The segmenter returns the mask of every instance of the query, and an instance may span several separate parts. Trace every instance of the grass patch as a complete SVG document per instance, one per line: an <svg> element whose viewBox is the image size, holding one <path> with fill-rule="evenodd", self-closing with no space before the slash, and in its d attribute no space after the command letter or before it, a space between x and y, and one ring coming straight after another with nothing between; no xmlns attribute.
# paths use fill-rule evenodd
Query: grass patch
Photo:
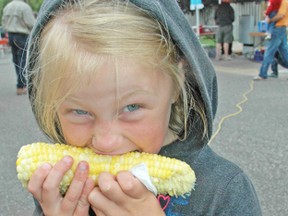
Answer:
<svg viewBox="0 0 288 216"><path fill-rule="evenodd" d="M214 47L216 46L216 42L214 38L215 37L207 36L201 36L199 39L201 44L202 44L203 47Z"/></svg>

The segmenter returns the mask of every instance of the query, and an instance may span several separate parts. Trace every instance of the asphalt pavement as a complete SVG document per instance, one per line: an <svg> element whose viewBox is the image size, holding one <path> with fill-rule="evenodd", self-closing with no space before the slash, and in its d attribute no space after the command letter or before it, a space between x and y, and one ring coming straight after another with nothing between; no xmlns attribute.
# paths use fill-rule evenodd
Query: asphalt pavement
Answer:
<svg viewBox="0 0 288 216"><path fill-rule="evenodd" d="M288 189L287 185L288 173L288 90L288 69L281 68L279 78L273 78L263 81L252 81L253 76L257 75L260 64L251 61L241 56L236 56L230 61L213 61L217 73L219 89L219 102L218 109L214 124L215 135L210 145L217 153L239 165L247 174L253 182L261 204L264 216L288 216ZM34 206L31 196L22 187L16 176L15 164L17 153L22 145L38 141L48 141L38 128L32 114L27 95L21 96L16 96L16 77L10 54L0 55L0 154L1 171L0 180L0 216L31 216ZM240 104L240 108L235 105Z"/></svg>
<svg viewBox="0 0 288 216"><path fill-rule="evenodd" d="M288 189L287 185L288 173L288 93L288 69L280 68L280 75L278 79L273 78L263 81L252 81L252 78L257 75L261 64L250 61L242 57L236 57L231 61L213 61L218 76L219 94L219 101L218 110L214 124L214 131L216 131L220 122L224 119L221 129L217 136L212 140L211 145L216 152L239 165L247 174L253 182L261 204L264 216L288 216ZM235 106L244 101L245 101L241 106L241 110ZM239 112L234 116L230 115Z"/></svg>

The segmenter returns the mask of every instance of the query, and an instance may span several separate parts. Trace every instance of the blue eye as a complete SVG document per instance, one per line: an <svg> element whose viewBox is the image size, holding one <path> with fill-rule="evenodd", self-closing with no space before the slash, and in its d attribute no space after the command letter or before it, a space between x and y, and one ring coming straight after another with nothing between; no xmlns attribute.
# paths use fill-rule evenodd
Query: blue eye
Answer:
<svg viewBox="0 0 288 216"><path fill-rule="evenodd" d="M132 112L139 109L140 107L140 106L136 104L132 104L127 106L126 106L124 110L124 112Z"/></svg>
<svg viewBox="0 0 288 216"><path fill-rule="evenodd" d="M73 111L78 115L88 115L89 113L89 112L82 110L77 109Z"/></svg>

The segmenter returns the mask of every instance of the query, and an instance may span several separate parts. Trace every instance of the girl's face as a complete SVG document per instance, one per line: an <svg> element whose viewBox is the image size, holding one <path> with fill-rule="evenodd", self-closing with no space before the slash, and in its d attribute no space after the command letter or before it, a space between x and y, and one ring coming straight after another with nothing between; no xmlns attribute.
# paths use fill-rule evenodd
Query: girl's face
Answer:
<svg viewBox="0 0 288 216"><path fill-rule="evenodd" d="M170 143L176 138L168 128L169 121L172 103L175 101L175 91L170 77L161 71L153 70L142 65L126 60L117 68L118 72L116 73L113 64L108 62L101 67L95 78L89 84L73 94L61 104L57 113L59 118L65 140L69 144L74 146L89 147L99 154L117 155L137 150L152 153L158 153L161 147Z"/></svg>

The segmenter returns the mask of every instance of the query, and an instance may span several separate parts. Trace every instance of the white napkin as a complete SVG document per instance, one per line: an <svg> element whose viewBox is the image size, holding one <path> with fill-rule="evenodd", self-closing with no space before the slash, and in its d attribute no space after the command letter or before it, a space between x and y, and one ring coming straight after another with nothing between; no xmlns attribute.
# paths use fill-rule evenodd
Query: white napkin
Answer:
<svg viewBox="0 0 288 216"><path fill-rule="evenodd" d="M157 193L157 190L155 186L153 184L150 178L146 164L142 163L133 167L129 170L132 174L134 176L139 179L140 182L150 191L155 194L156 197Z"/></svg>

